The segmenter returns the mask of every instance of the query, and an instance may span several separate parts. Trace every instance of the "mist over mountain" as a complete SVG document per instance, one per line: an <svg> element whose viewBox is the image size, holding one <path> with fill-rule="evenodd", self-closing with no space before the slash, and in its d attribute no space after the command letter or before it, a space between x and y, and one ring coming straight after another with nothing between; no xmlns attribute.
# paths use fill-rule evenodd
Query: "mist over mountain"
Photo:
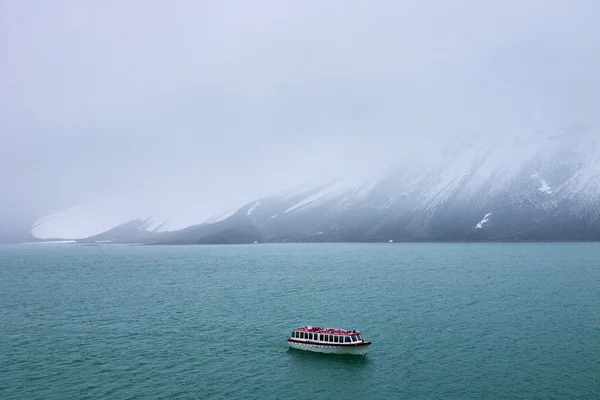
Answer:
<svg viewBox="0 0 600 400"><path fill-rule="evenodd" d="M260 0L232 5L216 1L167 3L132 0L125 3L89 2L0 3L0 149L0 242L64 239L145 243L214 243L313 240L587 240L596 236L598 105L600 101L600 3L591 1L532 0L528 2L459 0L450 4L433 1L382 1L346 0L287 2Z"/></svg>
<svg viewBox="0 0 600 400"><path fill-rule="evenodd" d="M555 134L538 131L526 136L522 135L494 140L484 137L438 146L420 147L417 142L398 152L398 158L383 160L369 169L356 160L363 173L358 175L356 166L350 175L324 175L322 179L275 195L257 198L238 208L199 222L194 215L189 215L188 224L181 214L178 226L185 229L169 229L170 219L153 215L122 215L123 224L104 218L101 225L86 224L84 209L54 215L33 228L33 234L41 238L82 239L93 242L179 243L184 244L277 242L366 241L501 241L600 240L600 135L573 129ZM81 235L59 234L64 226ZM91 215L98 215L97 210L88 210Z"/></svg>

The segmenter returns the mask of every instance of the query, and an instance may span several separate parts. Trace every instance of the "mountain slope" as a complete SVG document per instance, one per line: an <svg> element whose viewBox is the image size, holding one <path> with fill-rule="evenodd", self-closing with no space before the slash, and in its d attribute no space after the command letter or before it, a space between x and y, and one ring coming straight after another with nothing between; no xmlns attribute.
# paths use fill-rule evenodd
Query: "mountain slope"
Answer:
<svg viewBox="0 0 600 400"><path fill-rule="evenodd" d="M359 187L332 187L322 190L327 196L306 196L281 213L281 208L261 200L263 216L278 215L276 219L255 220L268 241L411 241L498 240L502 241L539 240L599 240L598 218L600 199L600 148L598 139L593 135L583 135L570 132L562 135L532 135L526 139L512 139L499 142L478 141L447 147L431 158L409 159L394 163L380 179L366 191Z"/></svg>
<svg viewBox="0 0 600 400"><path fill-rule="evenodd" d="M128 221L129 233L117 235L114 229L86 237L88 241L109 240L155 243L238 243L306 241L497 241L546 240L600 240L600 143L596 135L573 132L553 135L537 132L531 135L492 141L484 138L415 151L412 156L407 152L378 170L380 175L362 179L354 177L327 178L318 184L305 186L275 195L254 200L238 209L180 230L160 230L152 220L137 218L137 224Z"/></svg>

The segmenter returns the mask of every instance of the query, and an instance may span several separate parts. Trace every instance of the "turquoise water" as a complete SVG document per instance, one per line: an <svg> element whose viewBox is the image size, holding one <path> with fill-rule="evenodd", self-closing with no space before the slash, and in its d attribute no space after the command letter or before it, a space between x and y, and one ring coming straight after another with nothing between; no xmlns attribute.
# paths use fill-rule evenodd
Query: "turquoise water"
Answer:
<svg viewBox="0 0 600 400"><path fill-rule="evenodd" d="M504 398L600 399L600 244L551 244L321 244L177 247L28 245L0 247L0 399L167 398L228 399L240 398L349 399L487 399ZM367 356L333 356L288 349L286 340L292 328L310 324L360 330L373 343Z"/></svg>

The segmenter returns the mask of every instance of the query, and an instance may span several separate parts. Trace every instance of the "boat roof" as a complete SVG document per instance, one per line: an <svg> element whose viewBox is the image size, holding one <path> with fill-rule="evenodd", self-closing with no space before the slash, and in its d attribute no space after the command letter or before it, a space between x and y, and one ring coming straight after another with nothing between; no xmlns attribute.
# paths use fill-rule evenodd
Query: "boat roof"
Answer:
<svg viewBox="0 0 600 400"><path fill-rule="evenodd" d="M306 326L293 329L296 331L307 332L327 334L341 335L345 335L350 336L361 334L361 332L357 330L347 330L335 328L316 327L310 326Z"/></svg>

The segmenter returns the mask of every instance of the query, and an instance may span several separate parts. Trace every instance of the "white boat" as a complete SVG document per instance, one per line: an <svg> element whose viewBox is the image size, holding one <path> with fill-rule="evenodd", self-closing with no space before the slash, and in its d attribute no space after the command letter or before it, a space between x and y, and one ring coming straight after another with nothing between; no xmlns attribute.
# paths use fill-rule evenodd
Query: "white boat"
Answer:
<svg viewBox="0 0 600 400"><path fill-rule="evenodd" d="M360 331L308 326L304 327L296 328L291 332L290 336L287 340L290 347L301 350L305 350L324 353L341 354L364 355L367 351L372 342L364 340Z"/></svg>

